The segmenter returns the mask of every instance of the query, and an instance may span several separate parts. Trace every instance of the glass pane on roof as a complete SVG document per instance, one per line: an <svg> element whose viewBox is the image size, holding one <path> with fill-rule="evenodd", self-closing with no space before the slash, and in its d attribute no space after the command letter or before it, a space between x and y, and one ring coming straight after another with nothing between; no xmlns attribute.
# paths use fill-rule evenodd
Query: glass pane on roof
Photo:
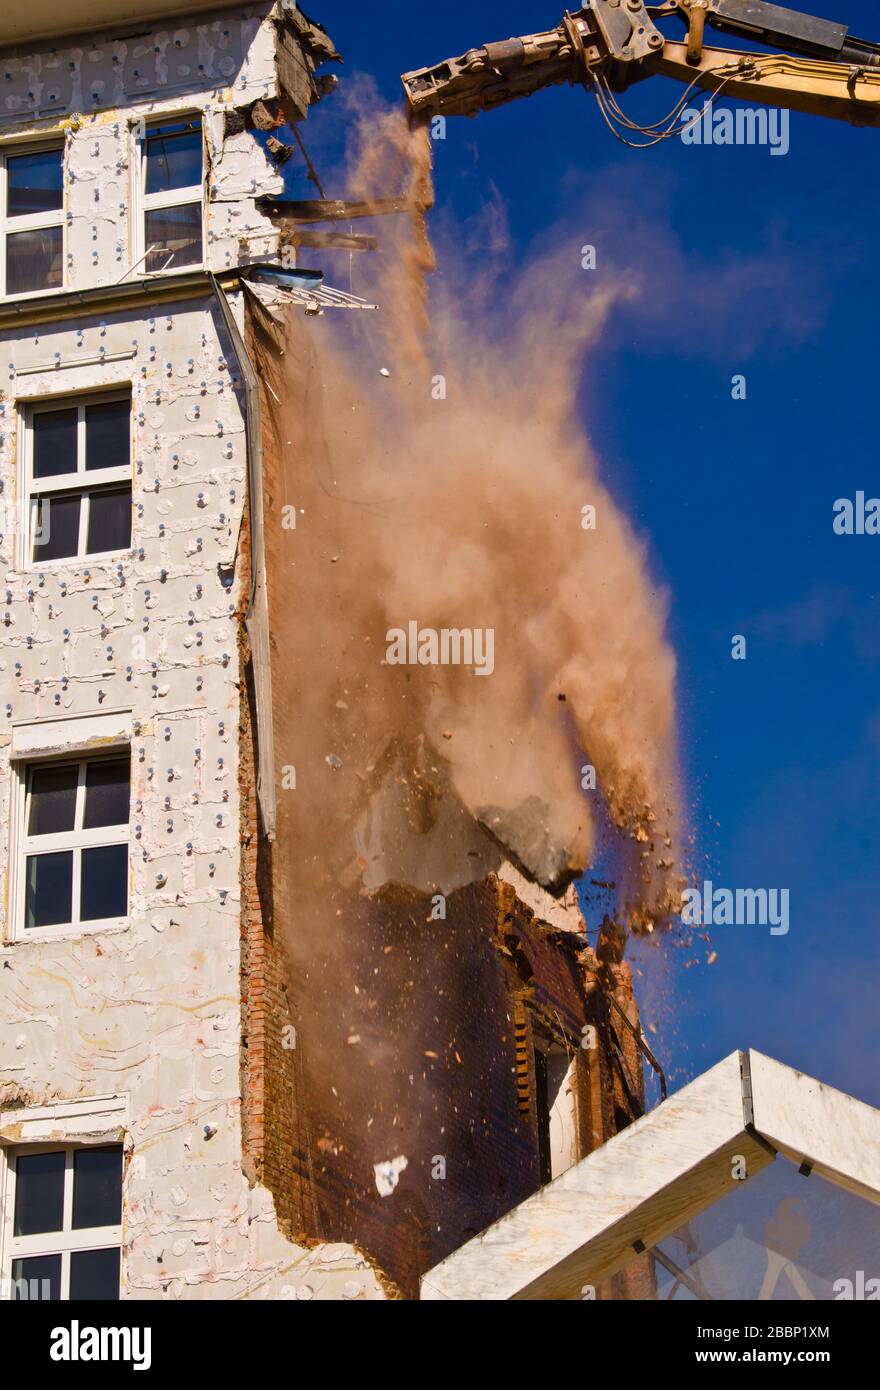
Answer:
<svg viewBox="0 0 880 1390"><path fill-rule="evenodd" d="M785 1301L880 1300L880 1208L815 1174L803 1177L794 1164L781 1156L661 1242L648 1256L642 1256L595 1291L598 1299Z"/></svg>

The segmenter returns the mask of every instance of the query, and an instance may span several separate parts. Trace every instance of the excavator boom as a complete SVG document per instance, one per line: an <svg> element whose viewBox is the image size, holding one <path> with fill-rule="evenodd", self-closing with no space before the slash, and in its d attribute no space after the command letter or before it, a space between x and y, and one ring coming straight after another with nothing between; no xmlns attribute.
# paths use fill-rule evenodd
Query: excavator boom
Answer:
<svg viewBox="0 0 880 1390"><path fill-rule="evenodd" d="M645 5L642 0L592 0L583 9L566 13L556 29L487 44L439 64L402 75L410 110L415 118L476 114L557 83L581 84L594 91L605 114L610 95L652 75L663 75L712 92L868 125L880 124L880 44L853 38L845 25L817 18L761 0L665 0L661 4ZM785 53L745 52L705 45L706 25L727 34L745 37L769 47L785 47ZM686 22L687 34L678 41L665 36L657 22L676 16Z"/></svg>

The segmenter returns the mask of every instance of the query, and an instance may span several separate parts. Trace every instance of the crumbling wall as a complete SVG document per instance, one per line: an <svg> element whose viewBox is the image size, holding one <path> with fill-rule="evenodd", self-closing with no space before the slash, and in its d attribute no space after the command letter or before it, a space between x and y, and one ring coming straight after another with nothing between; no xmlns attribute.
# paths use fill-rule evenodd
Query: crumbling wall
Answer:
<svg viewBox="0 0 880 1390"><path fill-rule="evenodd" d="M566 1050L572 1062L577 1151L584 1155L640 1112L642 1104L641 1066L608 1002L626 983L626 967L590 953L573 888L556 898L511 864L499 840L476 822L443 774L443 756L421 737L348 760L344 767L364 805L348 837L339 834L340 767L333 743L334 711L328 707L323 743L303 745L301 691L312 681L315 662L333 663L340 708L357 719L359 690L349 687L347 653L322 636L312 613L305 643L297 582L302 564L334 563L335 549L303 556L296 525L316 524L310 505L303 521L296 505L317 475L332 489L333 465L314 430L317 377L310 347L311 320L291 321L287 337L257 309L247 322L262 385L266 554L273 661L273 724L278 795L277 834L268 867L274 939L286 949L295 1037L293 1187L283 1186L296 1220L311 1238L357 1242L408 1296L416 1296L419 1275L537 1189L542 1179L535 1054L540 1038ZM429 886L449 871L456 886L440 894ZM277 1065L266 1085L290 1084Z"/></svg>
<svg viewBox="0 0 880 1390"><path fill-rule="evenodd" d="M134 222L139 215L134 152L141 121L202 110L207 141L205 262L216 271L278 254L278 235L269 218L257 209L256 199L281 192L284 181L253 134L251 114L256 104L277 124L301 112L319 92L312 76L315 60L304 54L292 103L279 79L277 57L285 34L285 52L292 53L295 43L271 1L150 24L133 23L97 34L0 52L0 128L4 136L63 138L65 146L65 256L67 289L115 284L132 271L136 241Z"/></svg>
<svg viewBox="0 0 880 1390"><path fill-rule="evenodd" d="M296 1032L290 1013L286 971L282 950L275 937L271 879L272 843L267 839L258 813L256 748L258 733L249 650L243 625L239 633L241 663L240 686L239 788L241 801L241 961L243 1148L245 1170L250 1180L262 1183L272 1191L281 1228L293 1236L300 1228L292 1192L291 1156L297 1143L297 1112L294 1104L296 1045ZM241 557L250 551L244 542Z"/></svg>
<svg viewBox="0 0 880 1390"><path fill-rule="evenodd" d="M261 837L254 796L255 728L241 619L250 580L244 504L247 484L241 389L220 323L204 286L192 299L78 314L3 334L8 377L1 405L0 479L7 511L0 556L6 577L0 673L0 812L9 823L12 725L117 709L131 714L133 761L130 923L117 931L10 942L8 846L0 864L6 915L0 1031L0 1095L12 1108L0 1144L18 1142L37 1106L41 1137L53 1137L55 1102L109 1102L126 1147L124 1285L127 1296L382 1297L383 1288L357 1244L411 1295L420 1272L532 1191L540 1180L532 1031L544 1029L575 1051L586 1028L596 1026L597 1056L577 1056L578 1121L583 1152L625 1120L634 1103L602 994L577 952L585 947L575 905L541 896L536 920L512 891L519 874L484 827L471 827L478 872L449 896L441 923L427 894L385 882L368 896L346 878L334 903L337 928L284 968L280 948L303 928L295 865L302 850L296 800L282 795L278 839L271 849ZM239 11L0 56L2 133L65 135L66 289L89 290L135 277L133 153L139 119L202 109L208 150L206 264L217 271L276 253L276 232L255 201L282 183L251 133L303 112L324 40L280 9L257 3ZM19 412L27 399L129 384L133 396L134 524L132 552L115 561L33 566L17 551ZM268 530L278 784L283 790L298 707L289 663L313 659L298 650L288 545L280 526L294 464L277 439L267 451Z"/></svg>

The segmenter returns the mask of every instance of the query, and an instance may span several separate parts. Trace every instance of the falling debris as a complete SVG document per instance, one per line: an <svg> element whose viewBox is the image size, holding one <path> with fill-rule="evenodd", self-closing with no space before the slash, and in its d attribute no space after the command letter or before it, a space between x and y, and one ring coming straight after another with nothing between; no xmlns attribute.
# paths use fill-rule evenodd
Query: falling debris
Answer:
<svg viewBox="0 0 880 1390"><path fill-rule="evenodd" d="M402 1155L394 1159L379 1163L374 1165L376 1187L381 1197L386 1197L392 1194L398 1184L400 1174L409 1165L406 1157Z"/></svg>
<svg viewBox="0 0 880 1390"><path fill-rule="evenodd" d="M604 1138L641 1112L644 1051L624 948L630 932L661 934L675 883L652 844L666 834L677 857L676 777L674 659L664 634L665 614L639 544L603 485L576 409L576 385L583 361L614 302L614 289L571 296L550 260L483 313L480 299L456 293L455 249L444 252L444 279L426 293L434 258L423 216L431 201L430 144L424 132L365 104L349 176L351 198L366 206L403 187L403 204L382 226L382 255L358 265L359 286L381 314L341 315L320 330L293 308L269 336L254 299L251 341L263 396L265 495L286 497L293 477L309 524L283 534L269 511L267 555L276 757L303 770L329 742L326 766L346 776L299 777L297 794L279 798L277 835L271 853L273 931L285 952L289 996L296 1013L297 1217L314 1237L356 1241L413 1297L428 1228L434 1261L533 1189L537 1162L531 1131L500 1185L491 1154L535 1112L528 1091L541 1038L586 1059L582 1030L593 1030L598 1063L589 1128ZM584 967L583 872L607 842L616 856L601 903L619 930L604 929L601 954ZM473 1153L467 1197L430 1176L446 1145ZM376 1151L409 1157L405 1198L387 1203L400 1174L372 1161ZM586 538L580 524L584 487L602 512L602 526ZM389 661L389 630L416 634L407 662ZM432 660L432 635L444 633L450 661ZM596 773L589 796L581 784L585 763Z"/></svg>

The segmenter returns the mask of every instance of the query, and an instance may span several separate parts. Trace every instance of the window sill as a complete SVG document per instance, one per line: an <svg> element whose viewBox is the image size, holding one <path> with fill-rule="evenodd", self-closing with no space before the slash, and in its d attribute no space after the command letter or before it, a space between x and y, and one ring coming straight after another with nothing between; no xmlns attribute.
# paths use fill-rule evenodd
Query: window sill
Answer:
<svg viewBox="0 0 880 1390"><path fill-rule="evenodd" d="M52 560L32 562L13 572L25 575L31 575L42 572L57 573L62 570L81 570L88 569L95 565L106 565L119 560L135 560L137 547L123 550L93 553L81 556L62 557Z"/></svg>
<svg viewBox="0 0 880 1390"><path fill-rule="evenodd" d="M13 295L0 295L0 305L8 305L23 302L28 302L55 295L65 293L66 287L62 285Z"/></svg>
<svg viewBox="0 0 880 1390"><path fill-rule="evenodd" d="M91 924L80 924L75 927L70 924L64 924L59 926L27 929L23 927L2 944L9 948L29 943L76 941L100 934L119 934L129 930L131 926L131 917L116 919L102 919Z"/></svg>

